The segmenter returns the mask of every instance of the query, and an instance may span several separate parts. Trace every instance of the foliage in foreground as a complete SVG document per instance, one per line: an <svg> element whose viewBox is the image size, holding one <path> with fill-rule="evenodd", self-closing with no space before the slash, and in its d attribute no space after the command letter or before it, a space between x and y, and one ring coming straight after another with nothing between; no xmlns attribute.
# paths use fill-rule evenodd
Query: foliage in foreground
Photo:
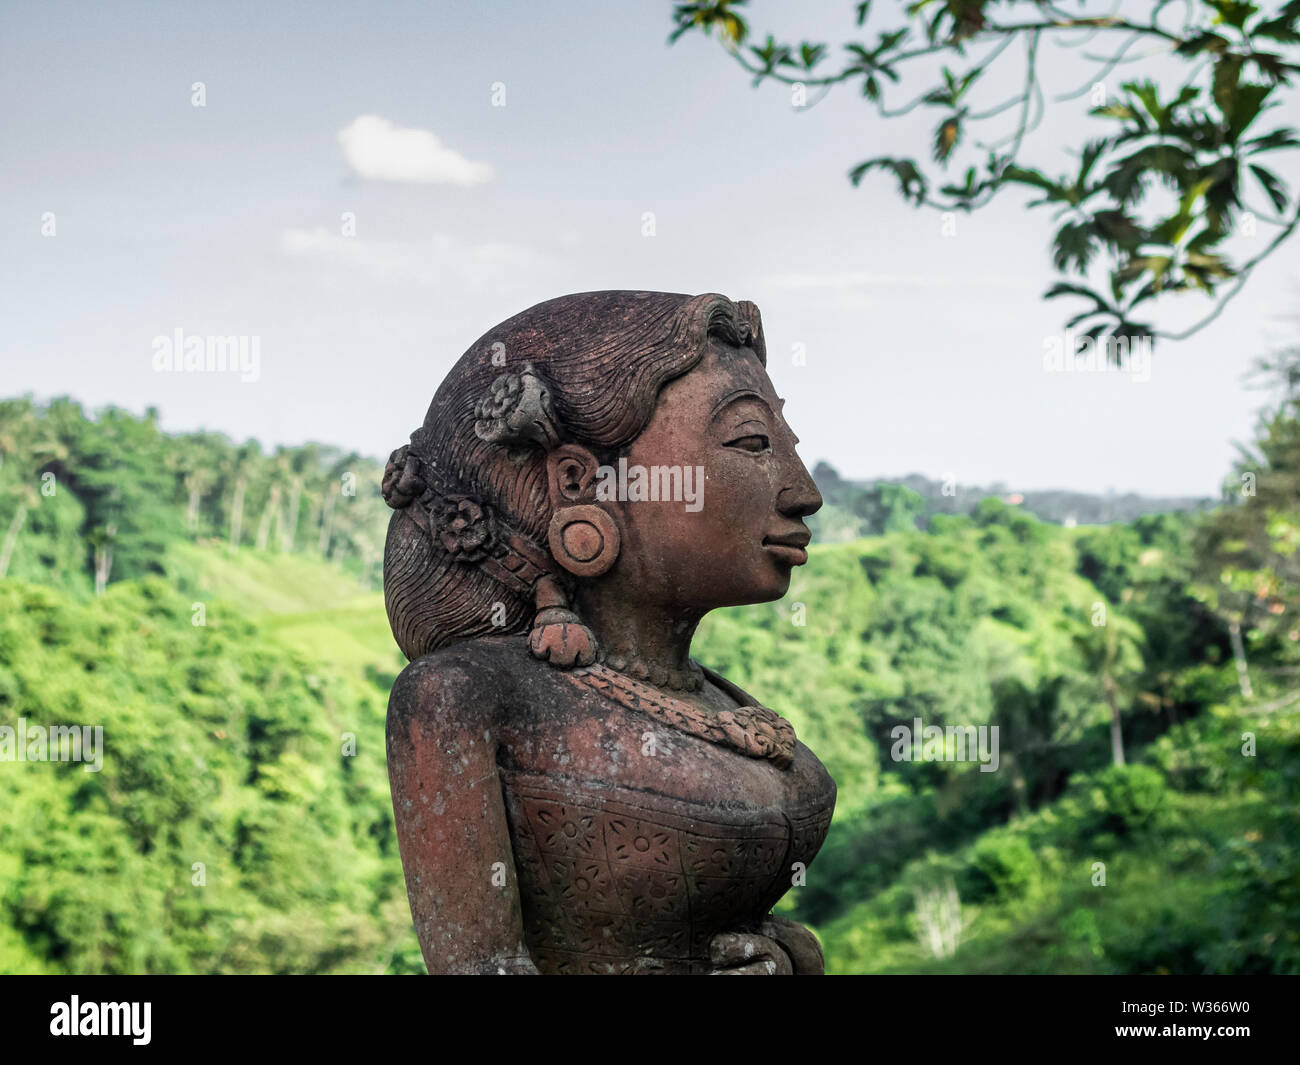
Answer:
<svg viewBox="0 0 1300 1065"><path fill-rule="evenodd" d="M383 755L385 692L288 649L228 603L209 607L204 627L192 625L191 601L157 577L117 583L100 599L80 603L66 592L9 580L0 583L0 718L7 724L101 724L106 753L100 773L76 764L0 763L0 971L73 973L406 972L419 965L396 849ZM353 736L355 755L342 753Z"/></svg>
<svg viewBox="0 0 1300 1065"><path fill-rule="evenodd" d="M1084 0L1068 7L1035 0L908 0L899 4L856 2L856 37L834 48L827 41L760 39L751 28L746 0L689 0L673 6L671 43L686 34L717 32L730 57L758 84L770 80L790 87L790 104L801 110L835 89L853 91L886 122L914 112L930 115L926 154L869 157L849 171L855 186L875 172L893 178L904 201L946 212L948 219L980 208L1009 186L1033 191L1031 205L1053 211L1052 265L1063 276L1044 296L1083 300L1065 328L1079 327L1089 346L1102 339L1111 358L1125 360L1136 340L1159 335L1179 340L1212 321L1260 263L1291 237L1300 223L1300 202L1276 167L1300 146L1294 127L1274 122L1290 98L1300 63L1300 1L1264 5L1243 0L1189 0L1185 3ZM1040 159L1028 159L1035 129L1081 112L1095 120L1092 136L1071 146L1078 161L1070 173L1054 178ZM1214 300L1209 312L1183 332L1160 331L1151 318L1155 305L1190 291ZM1059 84L1052 75L1085 66L1077 84ZM1018 88L1008 96L1004 88L1009 77Z"/></svg>

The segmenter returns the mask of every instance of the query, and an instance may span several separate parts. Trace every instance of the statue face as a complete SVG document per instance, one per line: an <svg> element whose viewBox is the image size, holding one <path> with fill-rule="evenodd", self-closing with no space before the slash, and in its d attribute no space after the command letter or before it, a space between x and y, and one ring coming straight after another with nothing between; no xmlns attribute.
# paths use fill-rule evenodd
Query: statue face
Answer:
<svg viewBox="0 0 1300 1065"><path fill-rule="evenodd" d="M602 503L619 523L623 548L610 577L624 586L628 598L692 612L778 599L788 590L792 568L805 562L810 535L802 519L820 508L823 499L795 450L797 439L783 418L782 405L765 370L753 352L711 337L709 350L696 368L662 388L652 419L625 454L629 472L677 467L684 490L676 500L638 501L630 490L627 498Z"/></svg>

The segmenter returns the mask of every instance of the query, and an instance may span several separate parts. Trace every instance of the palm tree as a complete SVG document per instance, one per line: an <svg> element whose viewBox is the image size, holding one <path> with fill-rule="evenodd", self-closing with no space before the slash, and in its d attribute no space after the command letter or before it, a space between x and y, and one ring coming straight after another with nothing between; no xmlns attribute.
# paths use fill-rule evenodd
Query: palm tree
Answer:
<svg viewBox="0 0 1300 1065"><path fill-rule="evenodd" d="M320 482L322 448L319 444L307 443L291 451L288 456L286 475L289 486L289 494L286 520L282 526L280 539L282 553L292 553L295 544L300 504L304 493L313 496Z"/></svg>
<svg viewBox="0 0 1300 1065"><path fill-rule="evenodd" d="M1132 681L1141 669L1141 629L1133 622L1110 611L1101 615L1101 623L1090 626L1075 634L1074 642L1082 657L1085 670L1097 679L1102 697L1110 711L1112 756L1115 766L1125 765L1119 697L1120 690Z"/></svg>
<svg viewBox="0 0 1300 1065"><path fill-rule="evenodd" d="M265 551L268 545L272 523L279 522L282 530L284 520L280 510L283 487L288 478L289 470L289 459L286 448L280 447L269 465L270 489L268 499L260 518L255 544L256 550Z"/></svg>
<svg viewBox="0 0 1300 1065"><path fill-rule="evenodd" d="M104 594L111 570L113 558L113 548L116 541L117 526L111 522L104 526L99 526L91 530L87 537L94 551L94 568L95 594L100 597Z"/></svg>
<svg viewBox="0 0 1300 1065"><path fill-rule="evenodd" d="M217 434L201 432L175 439L169 452L168 463L178 476L187 498L186 527L192 534L199 531L203 499L218 482L222 472L220 467L228 446L224 438Z"/></svg>
<svg viewBox="0 0 1300 1065"><path fill-rule="evenodd" d="M335 460L327 469L323 490L324 496L319 525L318 548L322 556L330 557L334 531L335 511L342 498L342 478L349 473L355 474L357 466L362 460L358 453L351 452Z"/></svg>
<svg viewBox="0 0 1300 1065"><path fill-rule="evenodd" d="M330 553L329 557L340 560L350 555L360 562L362 580L368 587L372 586L379 564L382 560L387 526L387 508L378 492L379 470L374 464L363 461L348 471L357 474L358 490L356 495L340 498L333 512Z"/></svg>
<svg viewBox="0 0 1300 1065"><path fill-rule="evenodd" d="M0 547L0 579L5 578L28 512L41 501L35 482L43 466L66 457L68 447L51 430L30 396L0 402L0 473L9 468L16 479L8 492L15 498L16 504Z"/></svg>
<svg viewBox="0 0 1300 1065"><path fill-rule="evenodd" d="M260 456L260 448L256 443L251 441L227 453L222 465L223 479L229 483L231 490L230 517L230 542L233 547L238 547L241 539L245 500L250 478Z"/></svg>

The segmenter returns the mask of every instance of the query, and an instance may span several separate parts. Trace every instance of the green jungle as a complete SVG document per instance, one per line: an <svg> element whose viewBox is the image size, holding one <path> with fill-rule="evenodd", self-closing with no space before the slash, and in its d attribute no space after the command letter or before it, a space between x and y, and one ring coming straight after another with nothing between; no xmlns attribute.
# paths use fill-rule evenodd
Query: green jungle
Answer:
<svg viewBox="0 0 1300 1065"><path fill-rule="evenodd" d="M701 627L694 654L788 717L838 781L839 805L826 846L779 908L819 932L831 973L1300 973L1300 356L1294 349L1260 362L1271 397L1216 506L1093 525L1054 524L994 495L955 513L900 484L858 484L818 469L826 506L814 519L814 548L784 601L712 614ZM383 757L387 692L404 662L389 633L379 584L388 511L379 494L382 464L320 444L266 451L213 433L163 434L155 410L142 416L26 397L0 402L0 725L102 724L106 755L97 773L85 764L23 761L0 741L0 973L423 973L406 901ZM998 727L998 771L971 760L898 759L897 728L924 724Z"/></svg>

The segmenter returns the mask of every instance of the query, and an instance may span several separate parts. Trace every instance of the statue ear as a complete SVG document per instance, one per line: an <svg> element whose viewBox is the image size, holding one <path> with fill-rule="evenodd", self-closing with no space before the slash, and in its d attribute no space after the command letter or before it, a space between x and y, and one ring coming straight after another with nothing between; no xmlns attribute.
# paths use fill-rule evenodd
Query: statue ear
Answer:
<svg viewBox="0 0 1300 1065"><path fill-rule="evenodd" d="M592 502L595 498L594 484L600 465L594 454L584 447L572 444L565 444L555 448L548 453L547 462L548 488L552 509L557 510L566 506Z"/></svg>
<svg viewBox="0 0 1300 1065"><path fill-rule="evenodd" d="M575 576L594 577L609 571L618 557L621 537L615 520L596 502L595 482L600 466L595 456L584 447L568 444L553 449L547 456L548 485L552 507L552 518L548 530L548 543L553 557L560 566Z"/></svg>

